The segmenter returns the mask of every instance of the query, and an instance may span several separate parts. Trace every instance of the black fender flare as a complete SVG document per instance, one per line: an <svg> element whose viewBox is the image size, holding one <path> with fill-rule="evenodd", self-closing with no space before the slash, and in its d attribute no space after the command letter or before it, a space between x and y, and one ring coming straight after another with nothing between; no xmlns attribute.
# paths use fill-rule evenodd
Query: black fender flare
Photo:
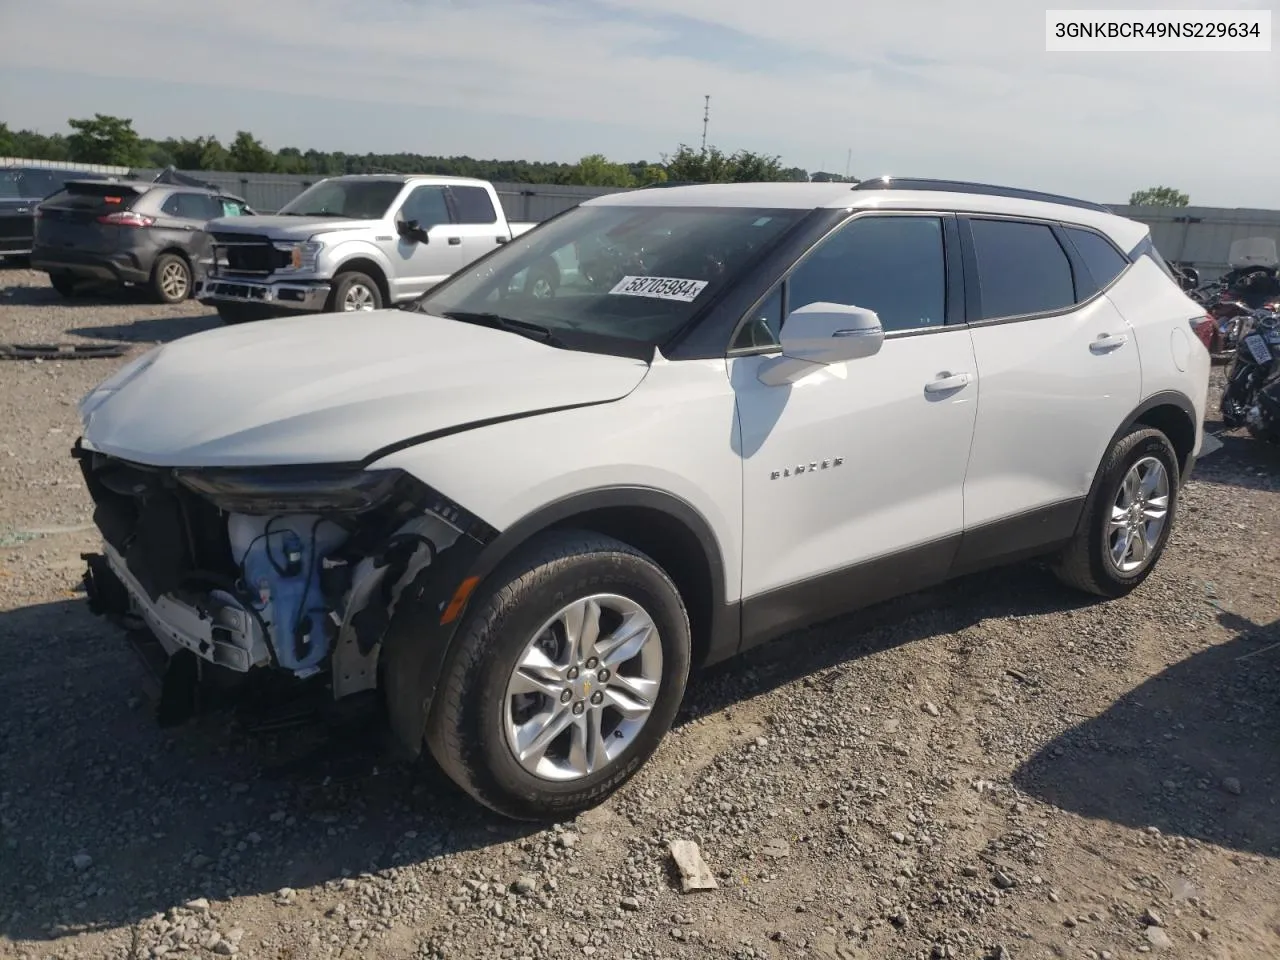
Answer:
<svg viewBox="0 0 1280 960"><path fill-rule="evenodd" d="M741 633L739 607L725 602L725 568L722 550L711 525L701 513L684 499L658 488L622 485L588 489L545 504L510 525L484 544L466 537L439 555L438 562L425 570L413 600L417 616L398 617L386 634L381 655L382 679L395 752L402 757L417 756L421 750L430 712L444 667L473 596L529 539L581 516L632 509L658 512L683 526L699 544L709 579L709 621L700 659L703 664L725 659L738 651Z"/></svg>

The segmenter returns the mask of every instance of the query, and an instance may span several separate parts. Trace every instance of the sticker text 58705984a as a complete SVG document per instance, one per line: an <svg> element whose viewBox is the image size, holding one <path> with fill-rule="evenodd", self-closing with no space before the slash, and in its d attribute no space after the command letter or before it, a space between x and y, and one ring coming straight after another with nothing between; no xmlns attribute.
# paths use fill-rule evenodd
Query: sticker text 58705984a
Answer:
<svg viewBox="0 0 1280 960"><path fill-rule="evenodd" d="M637 296L685 302L692 302L703 290L707 285L707 281L649 276L624 276L609 292L614 295Z"/></svg>

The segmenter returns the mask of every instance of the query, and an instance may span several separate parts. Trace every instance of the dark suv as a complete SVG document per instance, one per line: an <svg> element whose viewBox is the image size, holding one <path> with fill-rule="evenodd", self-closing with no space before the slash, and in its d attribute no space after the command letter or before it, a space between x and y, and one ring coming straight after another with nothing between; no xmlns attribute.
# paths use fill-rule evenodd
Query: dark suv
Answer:
<svg viewBox="0 0 1280 960"><path fill-rule="evenodd" d="M31 252L33 235L34 209L44 199L63 187L69 179L86 179L107 180L107 175L36 167L11 166L0 170L0 257L14 257L25 256Z"/></svg>
<svg viewBox="0 0 1280 960"><path fill-rule="evenodd" d="M78 179L37 206L31 266L48 274L53 287L65 296L74 296L86 285L135 285L148 287L154 297L164 304L186 301L213 256L210 240L204 228L209 219L254 214L243 199L203 187L130 180L107 182Z"/></svg>

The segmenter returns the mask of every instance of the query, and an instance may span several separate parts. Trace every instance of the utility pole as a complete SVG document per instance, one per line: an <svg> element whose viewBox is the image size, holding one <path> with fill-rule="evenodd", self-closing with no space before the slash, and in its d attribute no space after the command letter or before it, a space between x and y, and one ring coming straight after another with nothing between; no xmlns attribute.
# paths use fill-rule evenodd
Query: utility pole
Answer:
<svg viewBox="0 0 1280 960"><path fill-rule="evenodd" d="M845 173L844 171L845 180L848 181L850 173L852 151L850 147L847 154Z"/></svg>
<svg viewBox="0 0 1280 960"><path fill-rule="evenodd" d="M703 121L702 144L701 148L704 155L706 153L707 145L707 132L709 121L709 109L710 95L706 95L704 99L704 116Z"/></svg>

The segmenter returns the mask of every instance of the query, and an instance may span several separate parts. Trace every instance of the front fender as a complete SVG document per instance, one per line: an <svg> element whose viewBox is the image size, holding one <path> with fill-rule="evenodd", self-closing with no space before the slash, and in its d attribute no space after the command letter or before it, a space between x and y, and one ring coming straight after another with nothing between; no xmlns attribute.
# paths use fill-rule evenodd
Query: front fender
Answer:
<svg viewBox="0 0 1280 960"><path fill-rule="evenodd" d="M394 275L394 266L383 250L373 242L365 239L351 238L343 238L332 244L327 239L317 264L317 272L330 279L337 275L345 264L356 259L368 260L376 264L387 279Z"/></svg>

